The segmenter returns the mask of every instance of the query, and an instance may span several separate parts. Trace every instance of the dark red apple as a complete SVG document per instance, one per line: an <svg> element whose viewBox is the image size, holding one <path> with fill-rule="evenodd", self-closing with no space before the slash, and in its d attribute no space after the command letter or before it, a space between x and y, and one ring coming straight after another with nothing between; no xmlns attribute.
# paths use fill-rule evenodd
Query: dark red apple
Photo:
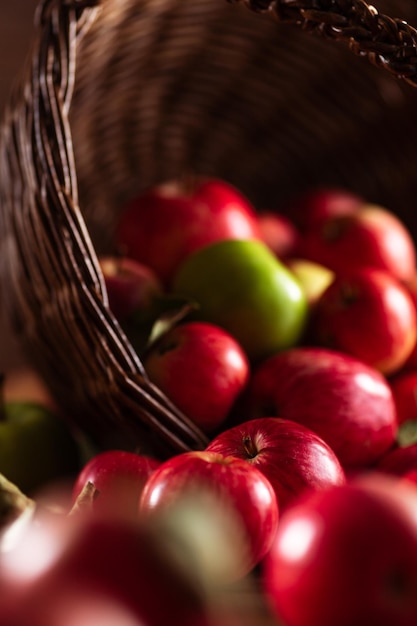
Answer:
<svg viewBox="0 0 417 626"><path fill-rule="evenodd" d="M105 282L110 310L119 321L125 321L134 311L141 311L144 315L151 311L156 297L162 294L162 286L158 278L152 269L133 259L125 257L103 256L99 260Z"/></svg>
<svg viewBox="0 0 417 626"><path fill-rule="evenodd" d="M389 451L381 457L375 467L377 470L396 476L401 476L410 471L417 470L417 443L415 443L410 445L401 447L397 447L394 449Z"/></svg>
<svg viewBox="0 0 417 626"><path fill-rule="evenodd" d="M342 466L332 449L315 433L303 425L292 421L274 417L266 417L247 421L221 432L211 441L206 450L243 459L255 466L269 479L277 496L280 512L284 511L303 491L323 489L331 485L345 483L345 476Z"/></svg>
<svg viewBox="0 0 417 626"><path fill-rule="evenodd" d="M304 232L308 232L314 227L331 217L345 215L349 215L356 211L364 204L364 200L357 194L349 190L335 187L322 187L309 190L295 197L289 204L286 211L298 227Z"/></svg>
<svg viewBox="0 0 417 626"><path fill-rule="evenodd" d="M268 247L279 259L283 259L294 254L297 248L299 233L294 223L287 217L277 212L264 210L259 212L258 221L262 240Z"/></svg>
<svg viewBox="0 0 417 626"><path fill-rule="evenodd" d="M417 314L412 300L404 286L389 272L369 267L364 267L338 273L316 303L310 329L311 340L315 343L348 353L378 369L386 375L392 374L402 368L415 346L417 335Z"/></svg>
<svg viewBox="0 0 417 626"><path fill-rule="evenodd" d="M417 370L402 370L395 376L389 379L389 383L391 387L396 406L397 412L398 423L401 424L411 420L417 420Z"/></svg>
<svg viewBox="0 0 417 626"><path fill-rule="evenodd" d="M248 199L232 186L221 180L201 178L197 177L192 185L185 186L178 182L170 182L155 187L132 199L122 212L115 234L115 240L122 253L152 268L165 285L169 284L180 263L191 253L210 243L226 239L261 239L256 212Z"/></svg>
<svg viewBox="0 0 417 626"><path fill-rule="evenodd" d="M216 325L202 322L186 322L171 329L158 341L152 346L143 359L145 369L150 378L192 421L208 433L214 432L224 422L236 400L244 390L249 378L249 365L248 358L238 342L226 331Z"/></svg>
<svg viewBox="0 0 417 626"><path fill-rule="evenodd" d="M229 519L233 521L230 525L233 530L229 540L238 547L236 551L237 563L228 573L231 578L237 579L246 575L264 558L270 547L277 528L279 515L277 499L271 483L256 467L241 459L205 451L181 453L164 462L151 476L144 487L140 501L140 512L147 519L155 519L162 515L175 515L175 511L187 500L192 501L208 494L208 500L211 504L212 514L206 506L206 524L218 523L218 512L222 510L221 525L229 527ZM211 545L209 549L216 553L218 559L223 558L219 546Z"/></svg>
<svg viewBox="0 0 417 626"><path fill-rule="evenodd" d="M367 477L365 482L358 480L322 491L307 494L282 516L273 545L264 562L263 585L278 618L287 626L371 626L413 626L417 619L417 489L394 480L375 475Z"/></svg>
<svg viewBox="0 0 417 626"><path fill-rule="evenodd" d="M93 502L93 510L105 512L109 514L114 512L118 515L137 517L137 504L144 485L149 477L160 464L159 460L141 454L120 450L106 450L95 455L85 464L75 480L72 493L73 503L80 496L89 481L99 493Z"/></svg>
<svg viewBox="0 0 417 626"><path fill-rule="evenodd" d="M388 271L401 280L407 281L414 275L416 266L416 252L413 239L409 231L401 220L393 213L384 207L367 204L349 215L331 217L306 233L299 246L299 255L326 266L337 273L357 267L374 267Z"/></svg>
<svg viewBox="0 0 417 626"><path fill-rule="evenodd" d="M417 313L417 269L413 275L410 279L404 282L404 285L410 295L415 307ZM411 370L417 369L417 340L411 353L405 364L404 369Z"/></svg>
<svg viewBox="0 0 417 626"><path fill-rule="evenodd" d="M351 356L337 351L314 347L299 347L277 354L261 363L254 372L248 386L244 405L247 418L253 418L274 415L300 423L317 433L335 452L345 469L361 468L374 463L394 445L397 430L396 411L391 389L384 376L374 368Z"/></svg>

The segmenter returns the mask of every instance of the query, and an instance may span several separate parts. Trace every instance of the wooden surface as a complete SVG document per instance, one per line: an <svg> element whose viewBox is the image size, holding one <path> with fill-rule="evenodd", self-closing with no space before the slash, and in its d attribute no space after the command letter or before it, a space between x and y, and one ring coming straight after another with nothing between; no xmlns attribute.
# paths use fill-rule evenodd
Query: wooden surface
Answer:
<svg viewBox="0 0 417 626"><path fill-rule="evenodd" d="M29 48L29 44L33 31L33 18L37 4L37 0L0 0L0 116L2 117L14 78L18 74ZM21 363L23 359L17 342L4 318L0 285L0 371L5 371ZM0 264L1 262L1 250L0 252Z"/></svg>

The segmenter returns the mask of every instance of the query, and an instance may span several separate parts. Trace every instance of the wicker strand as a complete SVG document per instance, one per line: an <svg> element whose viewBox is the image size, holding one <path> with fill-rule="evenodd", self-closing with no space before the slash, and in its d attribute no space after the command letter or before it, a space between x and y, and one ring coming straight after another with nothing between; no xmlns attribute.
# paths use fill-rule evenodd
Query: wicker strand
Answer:
<svg viewBox="0 0 417 626"><path fill-rule="evenodd" d="M62 383L55 372L56 385L67 385L66 395L60 389L57 395L61 398L67 396L71 408L71 395L76 389L85 399L85 430L95 435L121 425L136 436L142 435L144 426L164 439L169 446L180 451L204 447L208 440L147 378L142 365L108 308L105 288L97 259L78 205L77 182L68 115L74 83L77 45L78 22L85 17L84 11L97 11L93 3L55 2L49 0L42 5L37 17L41 30L37 51L33 56L31 90L25 97L33 104L29 115L26 107L11 112L10 135L3 138L2 147L8 151L1 163L13 163L16 169L2 175L11 182L27 181L29 187L19 189L4 215L15 222L13 229L6 223L4 230L20 233L6 257L9 273L21 265L22 271L13 281L15 304L11 316L15 323L30 339L33 361L37 362L36 352L42 353L43 359L39 366L49 380L49 373L56 365L56 351L63 351ZM135 403L127 398L128 411L121 397L116 403L114 389L123 389L125 379L129 381L129 394L133 388L136 394ZM42 318L41 328L37 318L40 310ZM41 238L46 232L47 239L44 243ZM72 380L68 381L68 372L72 373ZM53 260L57 254L60 264Z"/></svg>
<svg viewBox="0 0 417 626"><path fill-rule="evenodd" d="M311 32L317 32L323 37L344 43L357 55L367 57L371 63L388 71L397 77L417 87L417 30L402 20L380 14L374 6L368 4L363 0L227 0L232 3L241 2L254 12L269 13L278 20L294 23Z"/></svg>

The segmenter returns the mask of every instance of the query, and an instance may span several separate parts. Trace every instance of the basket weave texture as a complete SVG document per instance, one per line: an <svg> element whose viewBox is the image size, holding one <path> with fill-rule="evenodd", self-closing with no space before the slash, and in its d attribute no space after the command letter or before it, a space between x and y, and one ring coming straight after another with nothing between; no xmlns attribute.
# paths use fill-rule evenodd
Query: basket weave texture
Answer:
<svg viewBox="0 0 417 626"><path fill-rule="evenodd" d="M32 49L14 89L1 131L0 158L0 189L1 289L10 319L28 356L67 415L98 440L119 436L127 446L138 447L145 441L171 452L205 447L206 438L147 378L140 361L109 309L97 254L108 251L115 222L126 200L152 184L194 173L224 178L241 189L257 207L284 209L291 196L318 185L341 185L395 211L417 235L415 204L417 193L417 41L417 4L412 0L381 0L373 7L360 0L78 0L48 0L39 5Z"/></svg>

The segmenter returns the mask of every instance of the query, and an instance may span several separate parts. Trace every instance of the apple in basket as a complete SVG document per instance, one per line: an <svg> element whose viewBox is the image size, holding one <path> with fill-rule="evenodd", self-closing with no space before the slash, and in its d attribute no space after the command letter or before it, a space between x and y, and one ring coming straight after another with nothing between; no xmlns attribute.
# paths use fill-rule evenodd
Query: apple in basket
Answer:
<svg viewBox="0 0 417 626"><path fill-rule="evenodd" d="M115 242L122 254L131 257L153 269L163 283L168 286L178 266L187 255L210 243L225 239L261 239L256 211L247 198L238 190L222 180L195 177L193 181L182 183L178 181L167 182L149 189L133 198L122 211L115 233Z"/></svg>
<svg viewBox="0 0 417 626"><path fill-rule="evenodd" d="M258 216L258 220L262 239L264 242L279 259L284 259L293 255L297 248L299 233L294 223L287 217L280 213L267 210L260 210Z"/></svg>
<svg viewBox="0 0 417 626"><path fill-rule="evenodd" d="M205 552L210 551L219 562L217 571L218 583L229 583L245 576L264 558L270 547L277 529L279 512L277 499L271 484L262 472L245 460L208 451L182 453L163 462L150 477L145 485L140 500L139 509L142 516L153 524L170 523L189 505L195 508L195 502L204 513L205 523L194 525L193 531L188 527L182 535L182 544L194 552L194 545L202 545ZM203 533L211 533L215 529L223 536L227 532L227 541L222 540L221 545L228 544L233 548L226 563L216 547L206 540ZM181 522L177 531L181 532Z"/></svg>
<svg viewBox="0 0 417 626"><path fill-rule="evenodd" d="M314 431L334 450L345 470L366 467L374 463L394 445L397 430L396 411L391 389L385 377L376 369L349 355L337 351L314 347L297 347L272 356L260 363L253 373L242 404L248 419L257 417L274 415L300 423Z"/></svg>
<svg viewBox="0 0 417 626"><path fill-rule="evenodd" d="M208 433L212 433L222 425L236 401L243 391L249 379L250 368L247 356L234 337L217 325L201 322L185 322L170 329L152 344L143 359L143 364L150 379L196 424Z"/></svg>
<svg viewBox="0 0 417 626"><path fill-rule="evenodd" d="M199 319L221 326L236 338L252 362L261 359L279 350L291 346L300 341L306 324L308 309L306 297L296 277L275 256L262 241L225 240L206 246L187 257L178 270L173 280L172 288L174 293L195 301L198 307L196 314Z"/></svg>
<svg viewBox="0 0 417 626"><path fill-rule="evenodd" d="M414 626L417 622L417 486L373 473L350 481L344 485L306 494L282 516L273 545L263 564L263 586L276 615L287 626L371 626Z"/></svg>
<svg viewBox="0 0 417 626"><path fill-rule="evenodd" d="M294 197L285 208L285 214L290 216L290 218L302 233L308 232L323 222L332 217L352 214L360 208L364 203L363 198L356 193L347 189L335 187L316 187L308 190Z"/></svg>
<svg viewBox="0 0 417 626"><path fill-rule="evenodd" d="M331 217L306 232L299 245L299 255L326 266L337 273L357 267L374 267L388 271L402 281L407 281L414 275L416 264L416 252L412 235L402 221L393 213L387 209L377 205L365 204L358 210L348 215Z"/></svg>
<svg viewBox="0 0 417 626"><path fill-rule="evenodd" d="M417 318L415 306L403 284L387 271L369 267L360 267L338 273L316 303L310 326L310 336L313 343L330 347L348 353L378 369L386 375L392 374L400 369L406 362L414 348L417 336Z"/></svg>
<svg viewBox="0 0 417 626"><path fill-rule="evenodd" d="M124 322L134 313L141 314L143 321L147 321L153 315L156 298L162 294L163 288L158 278L151 268L128 257L102 256L99 260L107 292L109 308L119 322Z"/></svg>
<svg viewBox="0 0 417 626"><path fill-rule="evenodd" d="M345 480L345 474L339 461L332 449L314 432L302 425L292 421L275 417L267 417L249 420L221 432L210 442L206 449L227 456L234 456L245 460L256 467L270 480L278 499L280 513L283 513L304 491L324 489L332 485L343 484Z"/></svg>

